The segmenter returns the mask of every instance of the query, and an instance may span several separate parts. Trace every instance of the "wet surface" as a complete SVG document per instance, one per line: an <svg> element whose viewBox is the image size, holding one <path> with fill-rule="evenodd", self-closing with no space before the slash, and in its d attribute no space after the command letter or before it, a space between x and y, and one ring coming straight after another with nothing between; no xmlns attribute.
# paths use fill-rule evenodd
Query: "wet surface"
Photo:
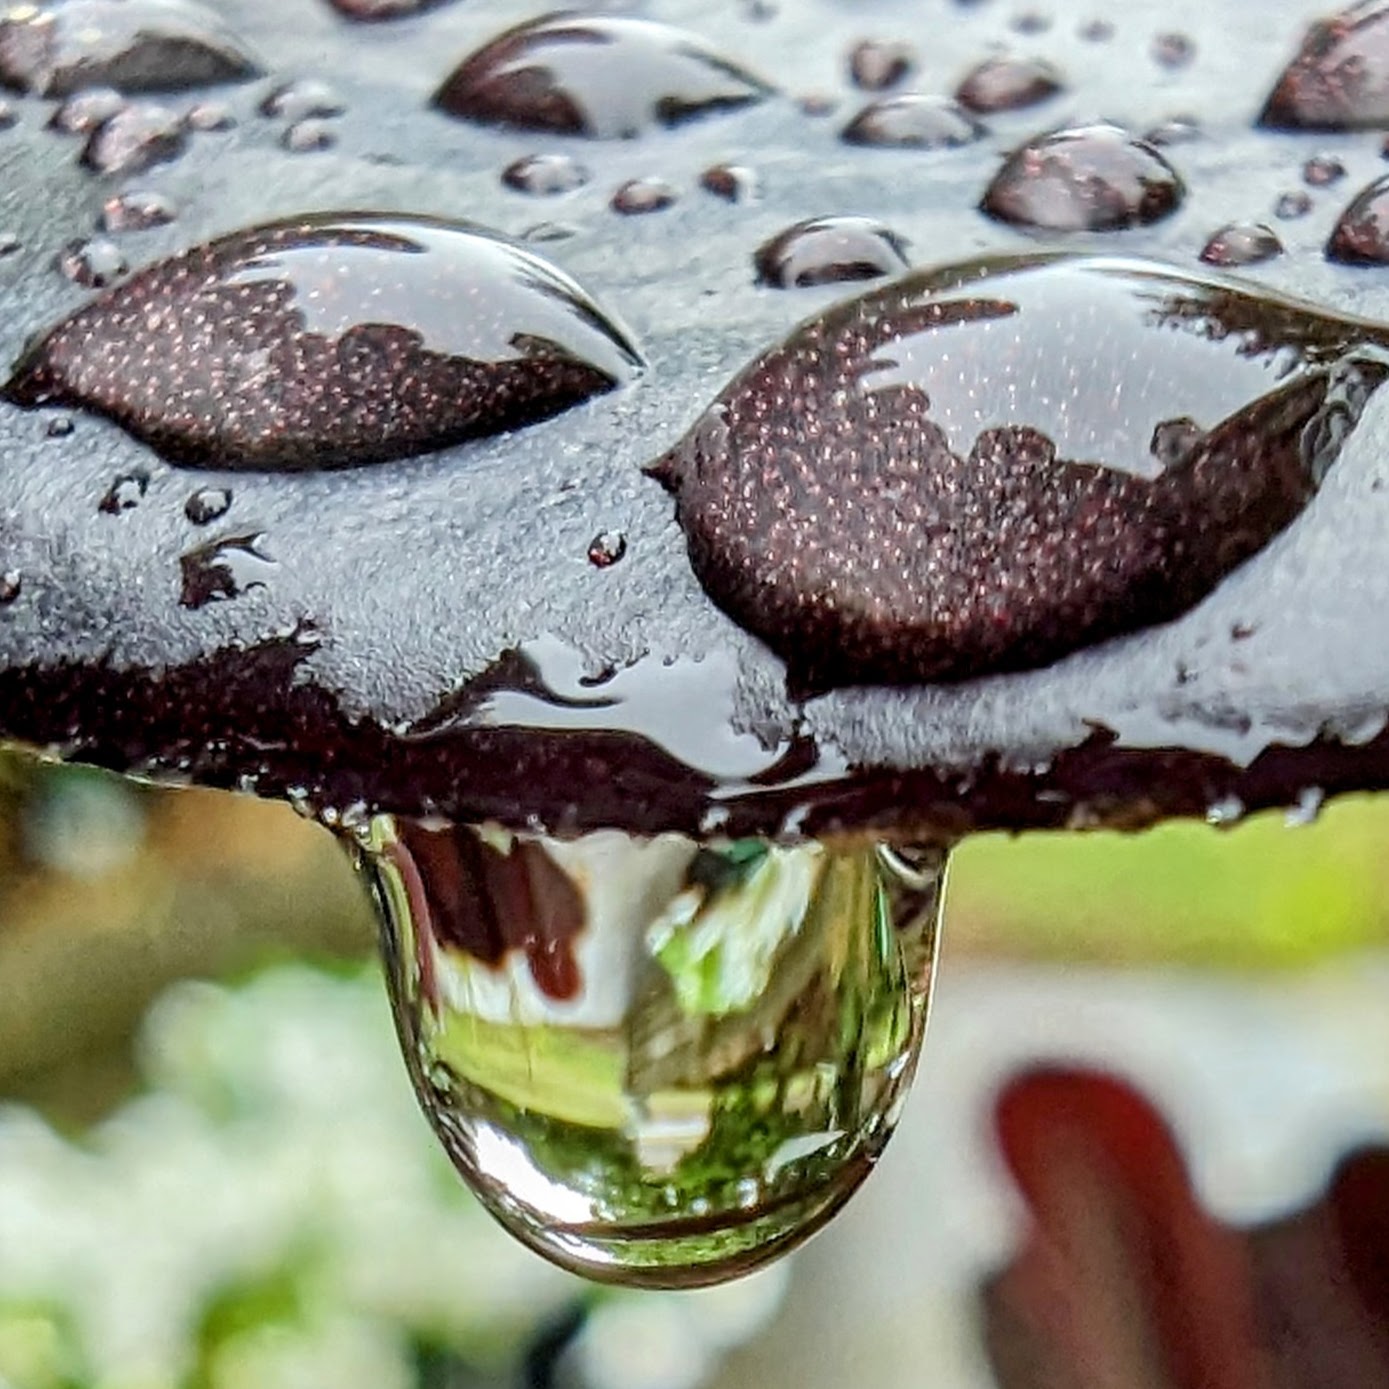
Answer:
<svg viewBox="0 0 1389 1389"><path fill-rule="evenodd" d="M873 216L904 236L919 266L1049 246L1144 255L1190 270L1217 226L1265 219L1313 155L1334 154L1348 177L1311 195L1307 215L1276 225L1286 253L1242 273L1334 311L1389 321L1389 284L1376 269L1329 262L1323 249L1352 193L1381 174L1380 132L1306 135L1256 127L1258 113L1320 6L1296 3L1223 9L1172 0L1161 27L1192 38L1193 60L1172 70L1153 63L1153 26L1118 5L1048 5L1054 23L1025 43L1065 71L1070 94L1043 109L990 117L990 136L954 150L849 147L838 134L865 99L850 86L844 58L865 35L861 8L823 0L752 22L736 11L671 0L646 11L731 53L792 94L828 94L840 109L827 121L776 98L628 140L575 144L594 177L563 202L571 235L543 252L628 325L651 365L646 378L529 429L359 471L294 475L173 468L114 423L85 415L71 439L47 439L42 415L0 410L0 565L24 578L0 619L0 719L4 734L111 765L281 794L302 786L316 803L579 825L699 829L707 818L785 833L868 823L958 831L977 824L1139 823L1236 798L1247 808L1389 781L1389 657L1374 639L1389 593L1382 552L1389 511L1389 409L1377 396L1310 507L1285 531L1177 620L1071 654L1047 669L938 686L846 689L800 704L788 696L784 663L708 601L692 572L670 498L640 470L682 437L725 384L802 320L863 287L756 290L750 260L757 247L794 222L829 215ZM231 0L220 14L242 43L274 58L273 84L315 75L343 96L338 145L307 158L278 148L279 127L255 114L271 83L212 87L185 100L220 103L235 125L192 137L183 156L140 177L179 206L178 221L119 238L136 266L269 219L354 207L476 220L517 236L537 221L536 204L503 186L501 170L537 150L536 136L451 120L428 104L456 62L541 8L470 0L386 25L351 26L328 4L305 7L292 30L276 6ZM1139 132L1194 116L1201 138L1164 147L1188 193L1169 217L1120 232L1034 233L982 217L977 204L1008 152L1039 133L1055 119L1105 111ZM20 248L0 262L4 360L93 300L51 267L68 242L89 237L112 186L78 164L73 140L43 128L54 103L18 97L19 125L0 139L6 177L0 219ZM1008 6L964 7L927 35L914 5L883 1L873 27L932 56L905 86L940 94L1010 34ZM198 608L183 607L180 557L202 539L265 534L276 562L265 585ZM541 639L566 656L541 682L589 705L481 696L458 718L469 684ZM690 192L659 216L615 218L606 202L625 181L654 175ZM697 191L701 171L731 161L758 169L759 201L735 205ZM199 531L183 512L193 491L231 485L237 497L228 519ZM113 477L144 468L151 479L142 504L114 519L97 509ZM606 569L588 560L594 536L621 531L628 553ZM685 709L684 728L658 727L645 710ZM1104 42L1076 38L1095 19L1114 27Z"/></svg>

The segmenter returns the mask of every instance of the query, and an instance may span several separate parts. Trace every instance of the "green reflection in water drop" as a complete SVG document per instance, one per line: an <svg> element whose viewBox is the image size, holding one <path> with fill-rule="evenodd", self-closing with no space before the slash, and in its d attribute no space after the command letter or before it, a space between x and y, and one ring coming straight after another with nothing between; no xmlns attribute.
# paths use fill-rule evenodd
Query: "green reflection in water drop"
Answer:
<svg viewBox="0 0 1389 1389"><path fill-rule="evenodd" d="M611 830L570 840L380 817L372 822L362 857L380 909L384 958L401 1042L421 1103L454 1162L487 1208L524 1243L564 1267L599 1280L652 1287L694 1287L739 1276L797 1245L823 1224L864 1179L890 1136L912 1075L926 1019L940 916L945 851L812 843L786 849L750 839L703 844L672 834L642 841Z"/></svg>

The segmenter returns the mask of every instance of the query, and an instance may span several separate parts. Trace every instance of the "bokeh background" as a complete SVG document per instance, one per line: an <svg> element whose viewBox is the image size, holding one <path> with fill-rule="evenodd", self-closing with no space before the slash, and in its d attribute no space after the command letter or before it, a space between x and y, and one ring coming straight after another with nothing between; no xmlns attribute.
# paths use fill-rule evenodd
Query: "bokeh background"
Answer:
<svg viewBox="0 0 1389 1389"><path fill-rule="evenodd" d="M612 1389L872 1385L983 1389L993 1384L980 1291L1015 1256L1031 1220L998 1150L993 1114L1000 1086L1042 1062L1122 1076L1169 1125L1199 1207L1242 1240L1316 1204L1344 1154L1389 1135L1389 800L1354 800L1222 826L1178 825L1133 838L1102 834L971 841L955 856L936 1001L921 1072L902 1127L879 1171L836 1224L784 1267L729 1288L690 1296L597 1291L553 1270L500 1235L464 1192L415 1109L392 1033L365 898L346 855L326 832L283 807L223 794L149 789L92 772L0 757L0 1389L430 1389L531 1383Z"/></svg>

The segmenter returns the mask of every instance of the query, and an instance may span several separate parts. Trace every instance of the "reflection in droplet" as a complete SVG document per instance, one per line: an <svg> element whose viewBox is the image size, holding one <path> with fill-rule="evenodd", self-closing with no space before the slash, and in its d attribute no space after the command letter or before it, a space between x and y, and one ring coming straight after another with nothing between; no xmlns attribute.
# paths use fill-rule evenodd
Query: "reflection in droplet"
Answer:
<svg viewBox="0 0 1389 1389"><path fill-rule="evenodd" d="M1200 259L1207 264L1223 267L1246 266L1261 263L1281 255L1284 249L1278 236L1272 229L1261 223L1230 223L1214 232L1199 255Z"/></svg>
<svg viewBox="0 0 1389 1389"><path fill-rule="evenodd" d="M492 1214L525 1243L565 1267L608 1282L688 1288L744 1274L809 1237L849 1197L879 1157L898 1117L924 1029L936 950L944 853L815 843L785 849L757 840L697 842L673 835L643 841L609 830L566 841L483 828L376 819L363 852L380 910L384 959L406 1062L425 1112L461 1173Z"/></svg>
<svg viewBox="0 0 1389 1389"><path fill-rule="evenodd" d="M622 531L603 531L596 535L590 543L588 549L588 561L597 568L608 568L622 559L627 552L627 538Z"/></svg>
<svg viewBox="0 0 1389 1389"><path fill-rule="evenodd" d="M235 233L149 267L60 324L26 351L4 391L13 404L82 404L107 415L177 464L292 470L349 466L430 451L462 440L533 424L632 378L640 360L620 329L573 282L538 256L474 228L394 214L325 215ZM94 243L87 243L81 264L92 261Z"/></svg>
<svg viewBox="0 0 1389 1389"><path fill-rule="evenodd" d="M267 586L276 566L274 559L266 552L264 534L254 533L218 539L190 550L180 557L182 576L180 605L196 610L211 602L233 599L254 588Z"/></svg>
<svg viewBox="0 0 1389 1389"><path fill-rule="evenodd" d="M261 66L212 10L191 0L46 0L42 3L17 5L0 15L0 84L42 96L65 96L83 86L106 85L125 91L172 91L258 76Z"/></svg>
<svg viewBox="0 0 1389 1389"><path fill-rule="evenodd" d="M678 445L648 470L674 494L694 570L713 601L785 659L793 688L963 679L1043 665L1079 648L1178 616L1292 522L1312 498L1370 396L1389 374L1389 331L1212 277L1122 258L1037 254L921 272L826 310L740 372Z"/></svg>
<svg viewBox="0 0 1389 1389"><path fill-rule="evenodd" d="M74 433L75 426L71 417L66 415L56 415L48 420L45 429L45 436L51 439L67 438Z"/></svg>
<svg viewBox="0 0 1389 1389"><path fill-rule="evenodd" d="M1105 231L1147 224L1170 215L1181 203L1186 192L1181 178L1156 148L1114 125L1093 125L1055 131L1031 141L1012 153L988 187L981 208L997 220L1040 229Z"/></svg>
<svg viewBox="0 0 1389 1389"><path fill-rule="evenodd" d="M735 109L763 100L773 89L695 35L644 19L562 13L523 24L501 35L463 61L436 94L434 103L451 115L483 123L609 138L630 138L653 126L673 125L717 111Z"/></svg>
<svg viewBox="0 0 1389 1389"><path fill-rule="evenodd" d="M841 138L848 144L933 150L956 148L975 142L986 134L986 128L957 103L947 98L915 94L907 94L872 102L857 113L841 132Z"/></svg>
<svg viewBox="0 0 1389 1389"><path fill-rule="evenodd" d="M760 247L754 256L758 283L777 288L804 287L876 278L896 274L907 267L905 240L881 223L866 217L838 216L810 219L788 227Z"/></svg>

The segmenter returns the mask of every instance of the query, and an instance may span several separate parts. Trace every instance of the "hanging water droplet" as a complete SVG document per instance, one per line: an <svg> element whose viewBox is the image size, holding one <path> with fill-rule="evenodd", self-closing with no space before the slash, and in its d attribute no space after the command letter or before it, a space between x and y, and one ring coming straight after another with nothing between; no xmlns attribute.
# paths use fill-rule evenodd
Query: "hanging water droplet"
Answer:
<svg viewBox="0 0 1389 1389"><path fill-rule="evenodd" d="M1125 258L1036 254L920 272L824 311L741 371L681 442L648 470L674 494L694 570L714 602L786 660L792 688L955 679L1042 665L1080 647L1178 616L1294 520L1311 500L1369 396L1389 375L1389 331L1216 278Z"/></svg>
<svg viewBox="0 0 1389 1389"><path fill-rule="evenodd" d="M162 193L146 189L137 189L113 195L104 201L100 225L107 234L144 230L172 223L176 219L177 210L172 200Z"/></svg>
<svg viewBox="0 0 1389 1389"><path fill-rule="evenodd" d="M202 488L190 495L184 504L185 515L194 525L205 525L224 516L230 509L233 499L231 491L224 488Z"/></svg>
<svg viewBox="0 0 1389 1389"><path fill-rule="evenodd" d="M434 103L453 116L488 124L581 134L596 138L628 138L654 126L679 124L692 118L754 104L771 94L770 86L692 34L644 19L558 13L511 28L463 61L435 96Z"/></svg>
<svg viewBox="0 0 1389 1389"><path fill-rule="evenodd" d="M139 173L158 163L167 162L180 156L187 146L187 132L182 118L172 108L151 102L133 102L123 107L92 131L83 150L82 162L96 172L109 175Z"/></svg>
<svg viewBox="0 0 1389 1389"><path fill-rule="evenodd" d="M1153 223L1173 213L1186 195L1181 178L1156 148L1114 125L1094 125L1059 130L1034 139L1011 154L986 190L981 209L998 220L1040 229L1106 231Z"/></svg>
<svg viewBox="0 0 1389 1389"><path fill-rule="evenodd" d="M134 508L145 498L149 483L148 473L133 472L117 476L98 505L98 509L105 514L116 515Z"/></svg>
<svg viewBox="0 0 1389 1389"><path fill-rule="evenodd" d="M277 562L266 552L264 534L254 533L213 540L180 556L182 583L180 605L196 610L211 602L235 598L254 588L267 586Z"/></svg>
<svg viewBox="0 0 1389 1389"><path fill-rule="evenodd" d="M1262 223L1231 223L1219 229L1211 236L1200 254L1200 259L1207 264L1223 267L1249 266L1275 258L1283 253L1282 243L1274 231Z"/></svg>
<svg viewBox="0 0 1389 1389"><path fill-rule="evenodd" d="M1380 0L1359 0L1343 11L1310 24L1297 55L1282 73L1259 118L1262 125L1275 128L1342 130L1389 125L1389 7Z"/></svg>
<svg viewBox="0 0 1389 1389"><path fill-rule="evenodd" d="M262 69L257 61L212 10L188 0L47 0L43 3L16 5L0 17L0 83L41 96L65 96L79 88L101 84L127 91L170 91L256 77Z"/></svg>
<svg viewBox="0 0 1389 1389"><path fill-rule="evenodd" d="M17 569L7 569L0 572L0 606L7 607L12 604L20 597L22 590L22 574Z"/></svg>
<svg viewBox="0 0 1389 1389"><path fill-rule="evenodd" d="M968 73L958 86L955 95L961 106L979 115L1023 109L1039 104L1064 90L1064 79L1056 68L1044 59L999 56L984 60Z"/></svg>
<svg viewBox="0 0 1389 1389"><path fill-rule="evenodd" d="M869 39L861 41L851 49L848 60L849 77L853 85L864 91L883 91L898 85L915 70L918 61L916 51L910 43L898 40Z"/></svg>
<svg viewBox="0 0 1389 1389"><path fill-rule="evenodd" d="M77 91L60 103L49 118L48 127L65 134L87 135L125 108L126 98L112 87L92 87Z"/></svg>
<svg viewBox="0 0 1389 1389"><path fill-rule="evenodd" d="M758 283L777 288L807 287L867 279L896 274L907 267L906 241L890 229L868 217L837 216L812 219L790 226L757 249L754 259Z"/></svg>
<svg viewBox="0 0 1389 1389"><path fill-rule="evenodd" d="M986 127L955 102L947 98L914 94L905 94L872 102L857 113L841 132L841 139L850 144L880 147L893 147L932 150L957 148L977 141L987 133Z"/></svg>
<svg viewBox="0 0 1389 1389"><path fill-rule="evenodd" d="M406 1061L422 1104L449 1154L486 1207L523 1242L567 1268L604 1281L687 1288L737 1277L794 1246L820 1227L864 1179L889 1137L910 1080L925 1023L936 949L944 852L924 852L915 863L870 846L817 844L782 849L754 839L698 844L675 834L642 841L608 830L565 841L485 827L435 825L376 818L363 860L376 890L389 986Z"/></svg>
<svg viewBox="0 0 1389 1389"><path fill-rule="evenodd" d="M143 269L115 291L69 317L28 349L3 391L8 400L26 407L54 403L89 406L115 420L176 464L293 470L349 466L401 457L541 421L634 377L640 360L620 329L573 282L538 256L471 227L400 215L325 215L238 232ZM94 242L69 252L73 265L93 283ZM123 269L120 251L107 241L110 254Z"/></svg>

